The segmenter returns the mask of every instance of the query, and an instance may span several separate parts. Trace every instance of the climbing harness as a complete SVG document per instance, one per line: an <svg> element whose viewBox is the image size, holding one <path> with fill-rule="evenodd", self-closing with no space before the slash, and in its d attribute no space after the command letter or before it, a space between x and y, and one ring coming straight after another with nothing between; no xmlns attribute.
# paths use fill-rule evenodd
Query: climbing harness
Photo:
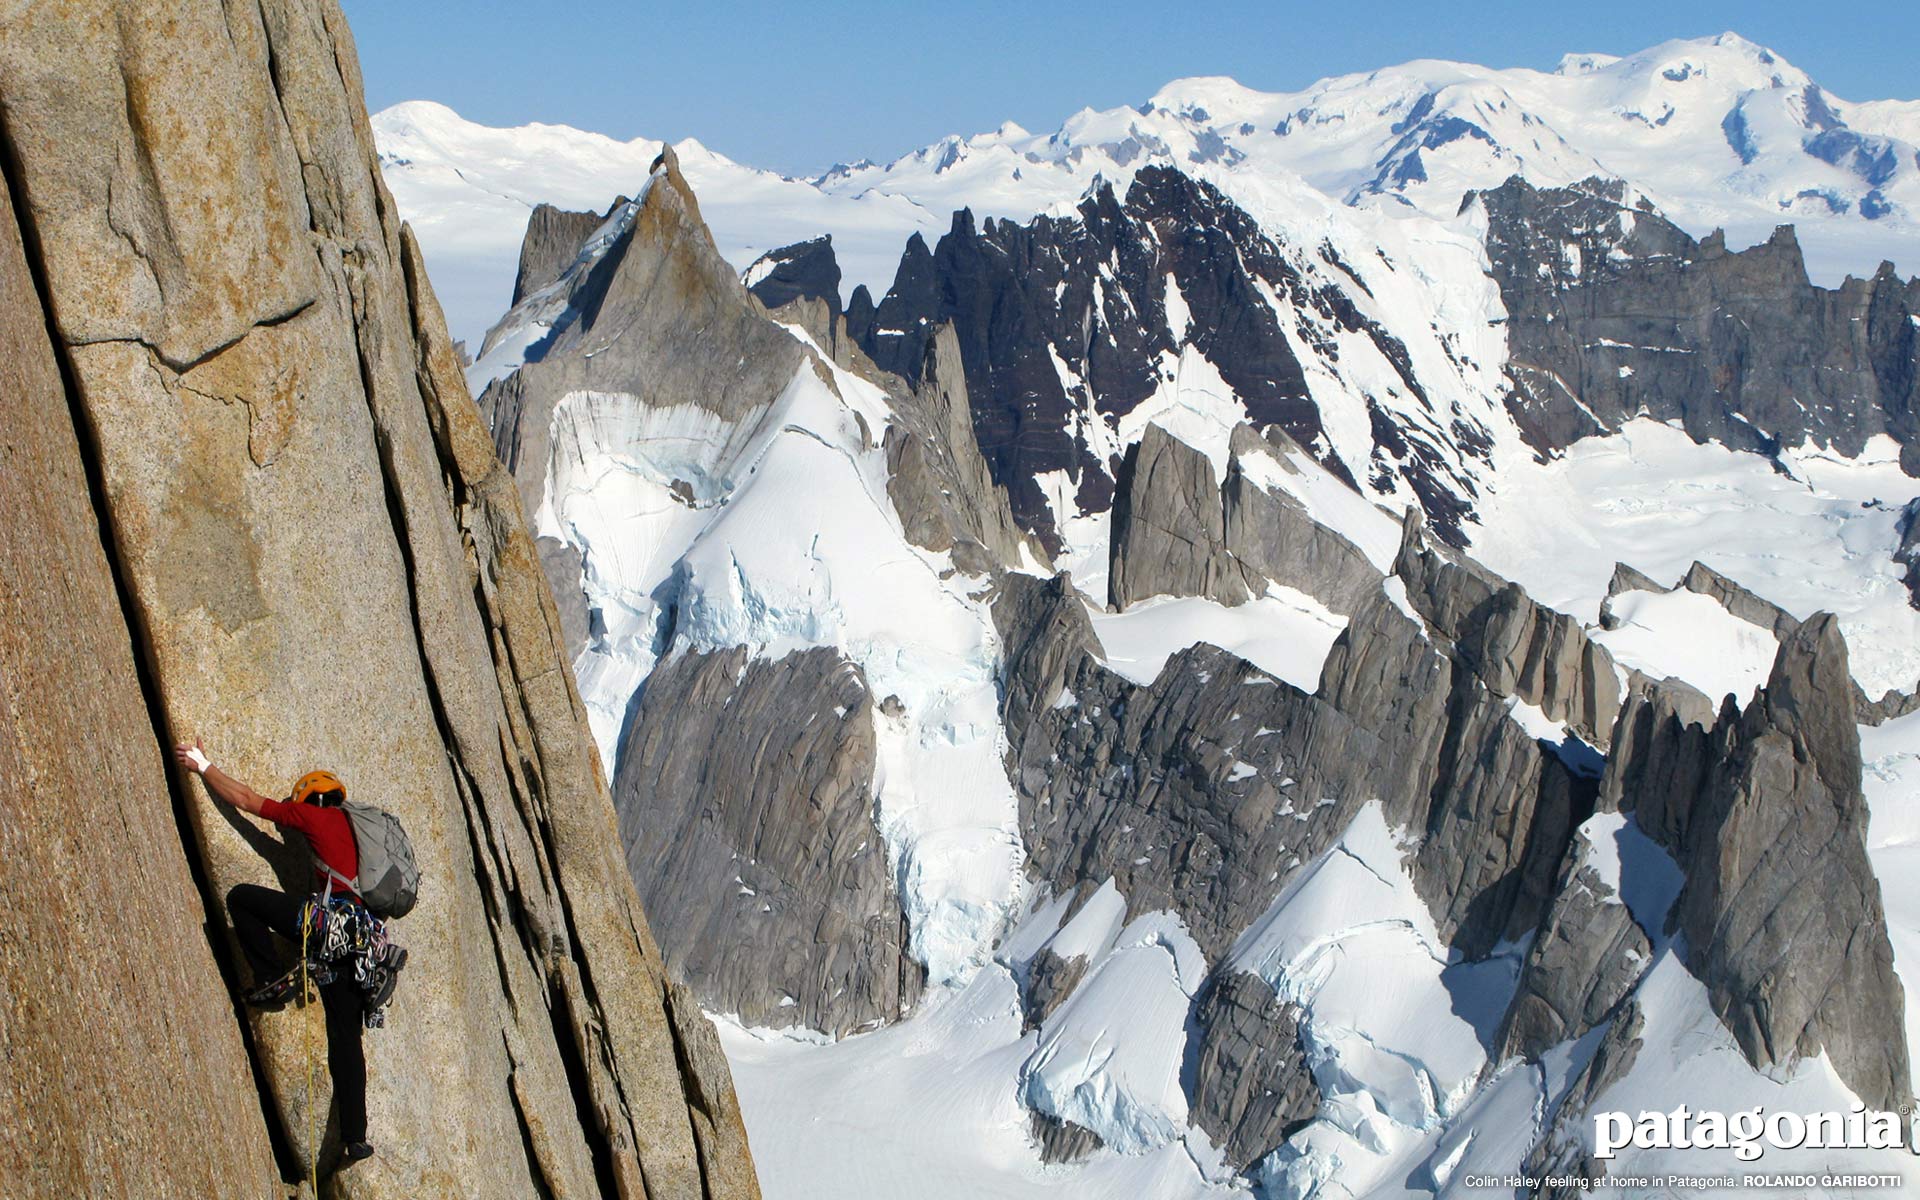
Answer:
<svg viewBox="0 0 1920 1200"><path fill-rule="evenodd" d="M406 950L390 940L387 922L346 897L334 897L329 893L308 901L302 911L303 962L318 986L331 985L342 970L351 970L353 981L364 996L363 1023L366 1028L384 1028L387 1004L393 992L398 970L406 963Z"/></svg>

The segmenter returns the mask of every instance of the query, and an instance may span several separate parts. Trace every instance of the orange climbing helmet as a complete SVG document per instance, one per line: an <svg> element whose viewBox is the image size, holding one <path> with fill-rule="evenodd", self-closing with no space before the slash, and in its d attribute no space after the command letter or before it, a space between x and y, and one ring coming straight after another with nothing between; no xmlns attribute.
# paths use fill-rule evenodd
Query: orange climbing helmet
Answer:
<svg viewBox="0 0 1920 1200"><path fill-rule="evenodd" d="M323 769L306 773L296 781L289 799L291 803L299 804L310 801L313 797L337 792L342 801L345 796L345 785L332 773Z"/></svg>

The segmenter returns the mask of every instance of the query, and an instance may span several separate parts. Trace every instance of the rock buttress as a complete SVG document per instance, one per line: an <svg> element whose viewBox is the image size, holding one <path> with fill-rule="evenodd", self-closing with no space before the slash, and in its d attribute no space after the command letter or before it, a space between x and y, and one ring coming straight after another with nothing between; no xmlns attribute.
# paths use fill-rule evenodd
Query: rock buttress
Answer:
<svg viewBox="0 0 1920 1200"><path fill-rule="evenodd" d="M201 0L149 4L65 3L0 22L0 128L16 202L97 469L110 551L151 685L149 721L167 736L205 735L221 765L267 789L313 765L336 769L357 797L392 809L408 826L428 882L421 905L398 930L413 955L386 1030L369 1033L370 1109L380 1156L333 1179L339 1197L757 1195L736 1103L710 1028L668 981L620 855L611 807L519 497L466 393L441 314L379 177L350 36L332 0L282 0L236 9ZM299 877L286 853L247 822L214 808L195 785L186 795L189 846L215 895L240 882ZM269 1114L300 1159L332 1145L309 1146L304 1041L320 1018L310 1009L250 1018Z"/></svg>
<svg viewBox="0 0 1920 1200"><path fill-rule="evenodd" d="M0 183L0 509L0 774L9 809L0 827L0 899L0 1195L13 1196L237 1198L274 1194L280 1174L257 1097L243 1035L205 932L206 910L176 824L174 801L91 497L82 449L6 186Z"/></svg>

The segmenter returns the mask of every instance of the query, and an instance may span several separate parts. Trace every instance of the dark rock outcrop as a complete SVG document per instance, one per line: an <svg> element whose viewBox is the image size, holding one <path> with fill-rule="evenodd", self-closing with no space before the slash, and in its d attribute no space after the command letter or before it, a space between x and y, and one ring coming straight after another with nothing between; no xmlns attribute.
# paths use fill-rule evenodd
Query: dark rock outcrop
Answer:
<svg viewBox="0 0 1920 1200"><path fill-rule="evenodd" d="M1610 653L1589 638L1577 619L1533 602L1518 585L1507 582L1468 559L1438 548L1423 536L1418 513L1409 509L1394 573L1404 582L1410 602L1434 632L1451 641L1455 657L1499 695L1517 697L1536 706L1593 745L1605 749L1620 705L1620 682Z"/></svg>
<svg viewBox="0 0 1920 1200"><path fill-rule="evenodd" d="M1654 681L1636 673L1629 688L1615 730L1596 805L1603 811L1633 811L1640 828L1668 848L1682 844L1690 811L1689 801L1706 786L1708 769L1715 758L1726 752L1722 714L1705 695L1673 679ZM1670 796L1683 798L1670 803L1657 798Z"/></svg>
<svg viewBox="0 0 1920 1200"><path fill-rule="evenodd" d="M1075 988L1086 973L1089 961L1082 955L1063 957L1050 948L1043 948L1025 965L1020 978L1023 1021L1023 1031L1039 1028Z"/></svg>
<svg viewBox="0 0 1920 1200"><path fill-rule="evenodd" d="M1652 962L1651 943L1613 888L1582 860L1586 838L1578 830L1562 871L1557 893L1525 960L1492 1057L1496 1062L1513 1054L1535 1060L1550 1047L1581 1036L1608 1020Z"/></svg>
<svg viewBox="0 0 1920 1200"><path fill-rule="evenodd" d="M1265 592L1268 583L1279 583L1311 595L1339 614L1351 614L1378 592L1384 575L1357 546L1339 533L1315 520L1303 503L1284 488L1255 483L1250 470L1262 477L1299 472L1288 452L1303 454L1279 428L1271 428L1264 437L1243 424L1232 434L1225 482L1216 488L1215 470L1207 456L1157 425L1151 425L1120 462L1110 533L1108 601L1116 610L1152 596L1202 596L1233 607Z"/></svg>
<svg viewBox="0 0 1920 1200"><path fill-rule="evenodd" d="M1245 579L1225 549L1225 515L1215 471L1206 456L1156 425L1149 426L1138 443L1129 449L1119 470L1111 526L1109 601L1116 609L1153 596L1201 596L1234 606L1250 598Z"/></svg>
<svg viewBox="0 0 1920 1200"><path fill-rule="evenodd" d="M1910 593L1913 606L1920 609L1920 497L1908 502L1902 511L1897 523L1896 530L1900 538L1894 556L1896 561L1904 566L1903 580Z"/></svg>
<svg viewBox="0 0 1920 1200"><path fill-rule="evenodd" d="M1053 538L1053 520L1036 477L1057 469L1076 481L1078 510L1098 513L1111 507L1120 462L1084 435L1084 421L1118 421L1163 386L1163 356L1190 345L1207 359L1245 405L1246 419L1258 429L1278 427L1303 446L1325 446L1321 418L1289 335L1330 363L1338 359L1330 331L1360 335L1375 346L1407 396L1426 399L1404 344L1361 312L1347 293L1355 279L1334 259L1281 246L1220 191L1167 166L1141 168L1122 196L1104 183L1088 193L1071 217L1039 217L1024 225L955 213L951 229L931 250L917 234L910 239L889 292L877 306L858 288L847 307L848 328L880 367L914 379L927 339L942 322L954 324L965 366L979 445L1022 526ZM1394 428L1388 420L1368 462L1347 463L1322 450L1322 464L1349 482L1381 472L1402 476L1421 498L1443 536L1455 539L1475 486L1458 473L1461 461L1486 457L1492 442L1469 414L1448 411L1430 428ZM1169 312L1169 278L1181 298Z"/></svg>
<svg viewBox="0 0 1920 1200"><path fill-rule="evenodd" d="M0 835L34 862L66 856L78 878L54 896L40 879L26 903L102 940L83 952L54 939L4 981L7 1052L0 1110L45 1112L0 1132L0 1193L36 1194L39 1171L86 1160L48 1193L264 1195L262 1166L293 1179L311 1154L333 1166L325 1082L307 1083L315 1009L238 1016L219 995L213 962L232 960L216 898L235 883L300 879L302 868L250 822L214 808L194 781L160 784L164 744L202 734L222 767L267 789L319 763L404 820L430 886L398 932L413 953L386 1029L368 1036L371 1117L382 1153L335 1176L330 1194L362 1200L489 1195L757 1196L740 1116L711 1025L677 1003L619 852L612 808L519 498L475 412L413 240L380 181L349 31L332 0L37 5L0 18L0 155L33 285L9 277L8 310L51 331L60 377L32 423L73 413L89 488L48 456L48 507L19 508L63 527L29 531L40 557L70 551L57 584L29 564L7 576L0 665L33 668L35 690L70 681L54 724L38 698L7 709L0 757L24 757L35 809ZM65 787L94 787L100 770L117 776L82 805L127 796L135 811L77 851L55 804ZM10 447L54 445L9 423L7 486L33 464ZM51 1067L84 1054L58 1082L78 1104L47 1098ZM19 963L13 940L36 916L0 935L0 968ZM69 1027L110 1000L115 1011L91 1033Z"/></svg>
<svg viewBox="0 0 1920 1200"><path fill-rule="evenodd" d="M1623 593L1636 590L1663 593L1670 589L1643 572L1623 562L1616 562L1609 582L1605 600L1609 600ZM1600 622L1604 628L1614 629L1618 623L1610 620L1611 614L1603 600Z"/></svg>
<svg viewBox="0 0 1920 1200"><path fill-rule="evenodd" d="M1192 1118L1223 1151L1224 1161L1238 1172L1266 1156L1292 1133L1317 1115L1323 1100L1300 1043L1297 1009L1278 999L1271 987L1255 974L1224 968L1211 978L1197 1004L1190 1052L1191 1076L1186 1082Z"/></svg>
<svg viewBox="0 0 1920 1200"><path fill-rule="evenodd" d="M1681 580L1678 587L1713 599L1735 617L1769 631L1779 640L1786 640L1798 627L1800 622L1783 608L1759 596L1725 575L1696 560Z"/></svg>
<svg viewBox="0 0 1920 1200"><path fill-rule="evenodd" d="M623 195L614 202L605 213L567 211L545 203L536 205L530 215L523 239L510 306L517 305L529 295L559 280L579 255L587 239L628 201Z"/></svg>
<svg viewBox="0 0 1920 1200"><path fill-rule="evenodd" d="M883 442L888 464L888 495L910 542L936 552L951 552L956 568L974 575L1045 560L1045 552L1012 518L1005 489L994 482L974 437L972 409L958 343L951 325L938 326L923 340L925 352L912 381L879 367L865 352L838 306L838 269L828 236L770 253L745 274L751 280L762 263L774 263L773 270L750 289L777 323L800 326L829 361L886 392L896 421L888 425Z"/></svg>
<svg viewBox="0 0 1920 1200"><path fill-rule="evenodd" d="M1341 717L1224 651L1202 644L1175 656L1152 688L1139 688L1105 669L1084 646L1092 639L1084 609L1064 582L1008 577L995 612L1007 650L1006 718L1029 872L1060 894L1112 877L1133 913L1165 908L1179 913L1210 960L1217 960L1284 882L1289 860L1305 861L1333 842L1356 807L1362 783L1347 784L1311 760L1295 763L1300 747L1316 735L1347 744L1364 736ZM1257 767L1256 775L1228 780L1241 759ZM1056 703L1070 690L1073 704Z"/></svg>
<svg viewBox="0 0 1920 1200"><path fill-rule="evenodd" d="M1247 473L1256 457L1272 464L1267 469L1288 475L1300 470L1289 461L1291 454L1306 455L1277 428L1270 428L1263 437L1244 425L1233 431L1226 479L1222 489L1226 549L1239 565L1251 589L1258 590L1261 579L1275 581L1311 595L1337 614L1352 614L1378 592L1383 577L1379 568L1348 538L1315 520L1299 500L1282 488L1267 488L1255 483Z"/></svg>
<svg viewBox="0 0 1920 1200"><path fill-rule="evenodd" d="M1104 1146L1103 1140L1094 1131L1069 1121L1035 1110L1029 1110L1029 1133L1039 1148L1042 1161L1051 1164L1073 1163L1082 1161Z"/></svg>
<svg viewBox="0 0 1920 1200"><path fill-rule="evenodd" d="M1585 436L1610 431L1643 412L1657 420L1678 420L1692 438L1765 454L1810 440L1857 455L1873 435L1887 433L1902 445L1902 467L1920 475L1920 279L1900 280L1887 263L1869 280L1849 279L1836 290L1810 284L1792 227L1783 226L1765 244L1730 253L1720 232L1697 242L1615 181L1590 180L1564 189L1539 189L1516 177L1498 188L1469 195L1487 210L1489 260L1509 316L1509 409L1530 443L1546 452Z"/></svg>
<svg viewBox="0 0 1920 1200"><path fill-rule="evenodd" d="M1210 960L1216 960L1301 865L1331 846L1363 802L1380 799L1391 823L1425 831L1413 875L1441 930L1470 959L1534 927L1544 913L1568 836L1592 807L1591 787L1509 717L1505 702L1469 671L1461 670L1381 593L1357 611L1329 655L1318 694L1309 695L1204 642L1174 656L1152 686L1138 687L1100 665L1084 609L1065 582L1009 577L994 611L1006 648L1004 710L1030 872L1058 893L1112 878L1133 912L1165 909L1178 913Z"/></svg>
<svg viewBox="0 0 1920 1200"><path fill-rule="evenodd" d="M1854 700L1854 717L1860 725L1877 726L1920 710L1920 688L1910 691L1889 688L1878 700L1869 700L1864 691L1856 685Z"/></svg>
<svg viewBox="0 0 1920 1200"><path fill-rule="evenodd" d="M907 926L889 874L886 849L873 823L875 744L872 699L857 668L833 650L815 648L769 662L738 648L709 654L689 652L664 662L651 674L620 748L614 794L629 864L673 968L706 1004L759 1027L799 1025L839 1035L898 1018L918 999L923 971L907 954Z"/></svg>
<svg viewBox="0 0 1920 1200"><path fill-rule="evenodd" d="M823 300L836 315L840 310L840 272L830 234L769 251L750 265L744 274L749 292L769 310L776 310L796 300Z"/></svg>
<svg viewBox="0 0 1920 1200"><path fill-rule="evenodd" d="M888 495L910 542L936 552L950 552L956 568L979 575L1044 559L1044 553L1013 520L1005 489L994 482L975 441L965 377L953 331L944 325L932 336L916 384L908 387L896 377L886 377L898 422L888 427L883 443L889 468ZM849 346L849 354L864 356Z"/></svg>
<svg viewBox="0 0 1920 1200"><path fill-rule="evenodd" d="M1714 1008L1755 1067L1789 1063L1824 1050L1841 1078L1872 1107L1892 1108L1909 1098L1902 987L1894 973L1880 891L1865 850L1867 811L1860 789L1861 763L1845 643L1831 614L1814 614L1782 643L1767 685L1742 713L1728 699L1711 729L1686 724L1671 712L1661 689L1631 695L1603 791L1632 806L1640 826L1664 844L1683 868L1687 881L1670 921L1685 936L1688 968L1706 984Z"/></svg>

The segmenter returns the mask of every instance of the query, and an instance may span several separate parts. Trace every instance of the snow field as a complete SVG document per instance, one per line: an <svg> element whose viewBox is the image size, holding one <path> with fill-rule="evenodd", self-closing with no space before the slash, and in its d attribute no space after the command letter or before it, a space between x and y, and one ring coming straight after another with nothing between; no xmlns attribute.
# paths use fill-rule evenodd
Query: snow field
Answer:
<svg viewBox="0 0 1920 1200"><path fill-rule="evenodd" d="M1108 882L1062 927L1068 897L1045 899L1008 934L999 954L959 987L939 992L910 1021L828 1045L720 1021L720 1030L769 1200L898 1196L1032 1200L1138 1195L1177 1200L1248 1195L1203 1166L1217 1156L1202 1136L1189 1130L1179 1079L1191 994L1205 974L1198 950L1170 914L1150 913L1125 923L1125 900ZM1041 1028L1023 1033L1016 971L1043 947L1091 960L1082 983ZM1081 1164L1042 1165L1031 1138L1029 1105L1094 1129L1120 1152L1100 1151Z"/></svg>
<svg viewBox="0 0 1920 1200"><path fill-rule="evenodd" d="M1156 597L1133 604L1118 614L1088 604L1088 613L1108 667L1138 685L1151 685L1174 654L1203 641L1238 655L1260 669L1309 693L1316 691L1327 655L1347 621L1301 591L1272 584L1266 594L1239 606L1227 607L1208 599L1193 597Z"/></svg>
<svg viewBox="0 0 1920 1200"><path fill-rule="evenodd" d="M1180 1075L1188 1039L1187 1021L1193 998L1208 973L1204 958L1177 918L1162 912L1142 915L1117 934L1069 997L1042 1025L1035 1050L1023 1066L1023 1094L1029 1108L1091 1129L1116 1153L1134 1156L1178 1140L1187 1127L1188 1111ZM1060 933L1067 941L1051 948L1066 958L1084 910ZM1093 909L1095 928L1111 923L1111 913Z"/></svg>
<svg viewBox="0 0 1920 1200"><path fill-rule="evenodd" d="M1852 1112L1858 1102L1822 1055L1800 1062L1795 1068L1770 1074L1753 1071L1732 1037L1712 1011L1704 986L1687 971L1672 949L1662 950L1633 994L1643 1014L1642 1044L1625 1076L1596 1097L1590 1112L1622 1111L1633 1117L1644 1111L1669 1112L1684 1103L1689 1109L1732 1113L1761 1107L1768 1113ZM1706 1177L1735 1176L1736 1187L1688 1191L1688 1196L1751 1197L1754 1190L1737 1184L1741 1172L1809 1174L1890 1173L1910 1177L1913 1159L1905 1150L1765 1149L1762 1158L1743 1164L1726 1149L1625 1148L1605 1165L1617 1175L1690 1174ZM1794 1193L1811 1197L1849 1197L1876 1194L1845 1187L1824 1188L1817 1185ZM1592 1193L1609 1198L1637 1195L1634 1189L1611 1188ZM1592 1149L1593 1123L1580 1121L1583 1142Z"/></svg>
<svg viewBox="0 0 1920 1200"><path fill-rule="evenodd" d="M1920 491L1920 481L1902 475L1885 439L1876 439L1857 460L1806 446L1782 456L1790 475L1773 470L1765 459L1712 444L1696 445L1678 429L1640 418L1612 436L1584 440L1545 464L1521 457L1504 463L1472 533L1472 555L1500 574L1522 584L1534 599L1594 624L1616 561L1625 561L1663 584L1678 580L1697 559L1802 619L1822 609L1840 617L1854 675L1872 697L1893 686L1910 691L1920 679L1920 612L1912 608L1892 555L1898 509ZM1709 685L1735 691L1741 673L1702 663L1683 646L1633 634L1624 639L1629 654L1644 653L1660 674L1703 674ZM1739 643L1738 630L1684 600L1667 600L1646 615L1666 624L1652 632L1690 638L1710 632L1725 643ZM1750 662L1753 647L1735 657Z"/></svg>
<svg viewBox="0 0 1920 1200"><path fill-rule="evenodd" d="M588 597L605 632L585 649L575 667L608 771L631 698L661 655L744 646L768 658L811 646L836 646L860 667L877 702L896 698L898 716L875 708L880 759L876 773L876 819L912 930L912 946L936 986L961 983L984 960L1022 889L1016 803L1000 762L1004 745L993 684L998 642L975 580L952 574L949 561L908 544L887 495L885 458L878 439L892 417L880 389L835 368L831 389L807 363L765 413L734 425L699 407L651 408L630 397L581 394L565 398L554 413L548 490L538 527L575 545L582 553Z"/></svg>
<svg viewBox="0 0 1920 1200"><path fill-rule="evenodd" d="M1302 1198L1335 1181L1342 1194L1361 1195L1387 1178L1465 1103L1487 1061L1478 1026L1497 1024L1512 985L1449 974L1448 953L1403 866L1401 846L1375 803L1364 807L1335 846L1302 871L1237 941L1221 969L1249 971L1269 983L1281 998L1300 1007L1302 1042L1325 1100L1321 1115L1260 1167L1274 1196Z"/></svg>
<svg viewBox="0 0 1920 1200"><path fill-rule="evenodd" d="M1610 609L1622 622L1616 629L1592 631L1592 639L1607 648L1619 664L1640 670L1653 678L1679 677L1715 701L1729 693L1744 707L1768 678L1779 644L1772 632L1735 617L1713 598L1682 589L1663 594L1636 590L1614 596Z"/></svg>

